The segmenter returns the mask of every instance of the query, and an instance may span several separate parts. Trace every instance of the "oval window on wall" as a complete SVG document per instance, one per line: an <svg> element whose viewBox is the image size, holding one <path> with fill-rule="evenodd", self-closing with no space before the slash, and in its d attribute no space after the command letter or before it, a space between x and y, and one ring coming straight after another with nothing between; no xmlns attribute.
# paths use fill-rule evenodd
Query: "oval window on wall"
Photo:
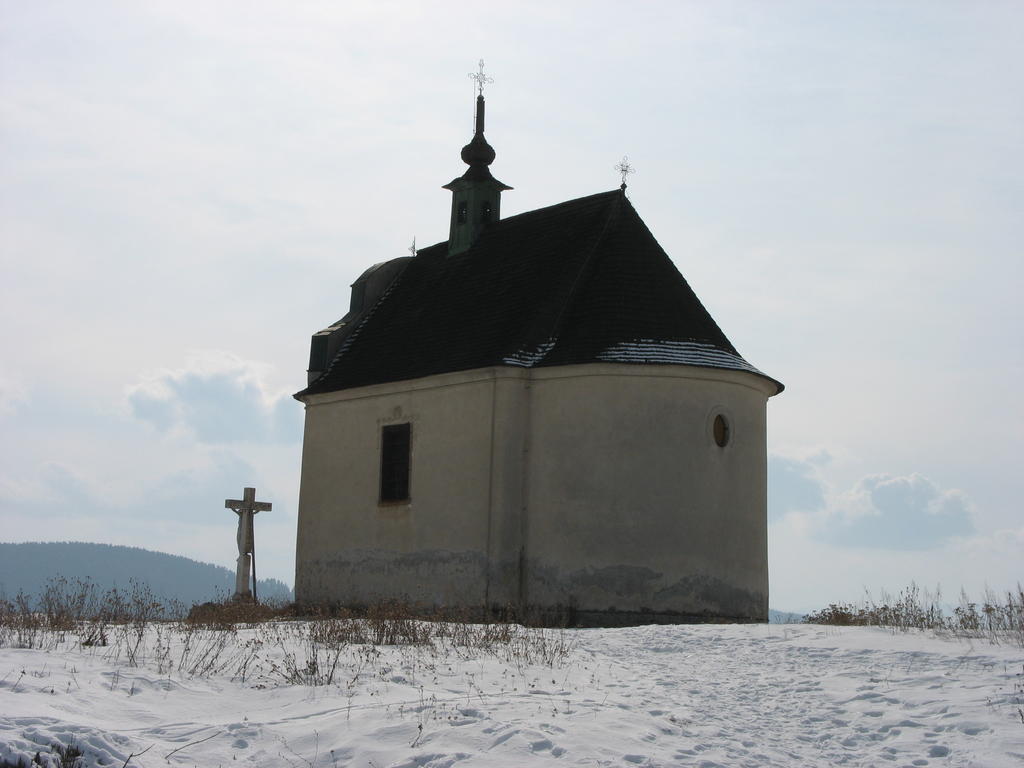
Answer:
<svg viewBox="0 0 1024 768"><path fill-rule="evenodd" d="M713 436L717 445L724 448L729 443L731 436L731 427L726 417L722 414L717 414L713 423Z"/></svg>

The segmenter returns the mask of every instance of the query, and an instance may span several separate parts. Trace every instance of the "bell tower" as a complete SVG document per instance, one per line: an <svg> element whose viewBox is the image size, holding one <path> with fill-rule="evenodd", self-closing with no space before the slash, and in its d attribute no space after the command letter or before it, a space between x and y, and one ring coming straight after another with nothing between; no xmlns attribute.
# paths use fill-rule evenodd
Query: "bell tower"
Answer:
<svg viewBox="0 0 1024 768"><path fill-rule="evenodd" d="M454 255L465 251L473 244L482 230L490 222L499 220L501 191L513 189L491 176L489 165L494 161L496 154L484 137L485 109L483 85L493 80L483 74L483 60L479 60L479 72L469 74L477 83L475 130L473 138L461 151L461 158L469 167L463 175L442 187L452 192L452 201L448 255Z"/></svg>

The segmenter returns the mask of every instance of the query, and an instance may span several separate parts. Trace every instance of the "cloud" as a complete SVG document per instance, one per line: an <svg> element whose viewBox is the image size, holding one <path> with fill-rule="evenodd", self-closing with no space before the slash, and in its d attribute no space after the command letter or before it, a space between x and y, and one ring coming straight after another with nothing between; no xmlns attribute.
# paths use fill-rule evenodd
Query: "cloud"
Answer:
<svg viewBox="0 0 1024 768"><path fill-rule="evenodd" d="M297 442L301 437L301 408L286 392L270 393L265 385L266 367L225 352L207 351L192 355L184 367L155 373L129 390L127 396L132 414L162 432L189 430L200 443L215 444L238 442Z"/></svg>
<svg viewBox="0 0 1024 768"><path fill-rule="evenodd" d="M55 462L47 462L19 483L0 477L0 506L6 514L17 512L29 514L36 520L54 518L69 514L82 518L114 520L126 516L153 521L167 519L195 522L206 520L222 511L224 498L237 494L246 485L251 485L258 472L250 463L226 450L215 448L198 454L196 463L192 466L174 469L141 488L129 498L117 501L107 497L101 485L79 468Z"/></svg>
<svg viewBox="0 0 1024 768"><path fill-rule="evenodd" d="M897 551L833 545L821 539L820 531L807 532L798 526L799 516L793 515L771 526L769 537L772 607L803 611L817 610L833 602L858 602L868 596L878 598L884 593L895 594L912 582L940 592L944 599L954 601L962 588L975 600L990 588L1000 594L1015 587L1021 580L1020 564L1024 547L1024 527L997 529L969 536L953 538L936 548Z"/></svg>
<svg viewBox="0 0 1024 768"><path fill-rule="evenodd" d="M95 494L88 481L72 468L56 462L47 462L39 469L39 479L41 487L46 490L44 496L56 504L91 505Z"/></svg>
<svg viewBox="0 0 1024 768"><path fill-rule="evenodd" d="M929 479L918 474L900 477L883 474L865 477L839 501L838 513L826 533L828 539L839 546L902 550L932 549L952 538L970 535L974 531L969 500L959 490L942 490Z"/></svg>
<svg viewBox="0 0 1024 768"><path fill-rule="evenodd" d="M92 507L95 493L88 480L74 468L56 461L47 461L36 467L34 472L8 473L0 477L0 509L5 515L16 509L28 509L42 517L47 517L63 509L88 509Z"/></svg>
<svg viewBox="0 0 1024 768"><path fill-rule="evenodd" d="M971 503L965 494L955 489L942 489L928 478L916 473L905 476L878 474L863 477L847 491L836 492L823 477L823 470L829 463L827 453L820 453L806 459L772 456L769 460L768 514L770 522L777 523L785 519L792 525L817 539L838 547L892 550L922 550L939 548L953 538L968 536L974 532Z"/></svg>
<svg viewBox="0 0 1024 768"><path fill-rule="evenodd" d="M778 520L793 511L815 512L825 509L825 486L818 476L817 468L810 460L804 461L778 456L771 456L768 465L768 516L770 521Z"/></svg>
<svg viewBox="0 0 1024 768"><path fill-rule="evenodd" d="M13 412L21 405L27 401L27 389L21 382L13 380L4 376L0 376L0 416Z"/></svg>

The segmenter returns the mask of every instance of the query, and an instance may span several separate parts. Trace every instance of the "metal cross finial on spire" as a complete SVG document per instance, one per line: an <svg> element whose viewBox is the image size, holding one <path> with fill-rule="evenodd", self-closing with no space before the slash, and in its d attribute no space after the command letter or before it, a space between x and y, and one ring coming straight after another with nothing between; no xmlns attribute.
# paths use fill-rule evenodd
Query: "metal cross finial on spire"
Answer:
<svg viewBox="0 0 1024 768"><path fill-rule="evenodd" d="M478 95L482 95L484 86L486 84L494 83L494 79L484 74L484 60L480 58L478 65L479 68L477 72L468 74L469 78L475 81Z"/></svg>
<svg viewBox="0 0 1024 768"><path fill-rule="evenodd" d="M624 156L620 163L614 166L614 169L620 173L622 179L621 188L626 189L626 179L629 174L635 173L635 169L628 163L628 156Z"/></svg>
<svg viewBox="0 0 1024 768"><path fill-rule="evenodd" d="M408 250L414 258L417 254L416 239L414 235L412 243Z"/></svg>

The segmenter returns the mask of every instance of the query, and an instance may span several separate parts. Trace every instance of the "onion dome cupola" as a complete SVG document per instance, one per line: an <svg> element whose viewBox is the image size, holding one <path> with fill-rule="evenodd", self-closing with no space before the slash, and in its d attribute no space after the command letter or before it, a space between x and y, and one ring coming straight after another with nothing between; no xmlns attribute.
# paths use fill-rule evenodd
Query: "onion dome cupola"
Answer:
<svg viewBox="0 0 1024 768"><path fill-rule="evenodd" d="M475 130L472 140L461 150L461 158L469 167L463 175L442 187L452 192L452 202L448 251L452 255L465 251L473 244L484 227L491 222L499 220L501 191L513 189L492 176L489 167L495 158L495 151L484 138L485 102L482 91L484 84L493 80L483 74L483 60L479 64L479 72L469 74L477 83Z"/></svg>

